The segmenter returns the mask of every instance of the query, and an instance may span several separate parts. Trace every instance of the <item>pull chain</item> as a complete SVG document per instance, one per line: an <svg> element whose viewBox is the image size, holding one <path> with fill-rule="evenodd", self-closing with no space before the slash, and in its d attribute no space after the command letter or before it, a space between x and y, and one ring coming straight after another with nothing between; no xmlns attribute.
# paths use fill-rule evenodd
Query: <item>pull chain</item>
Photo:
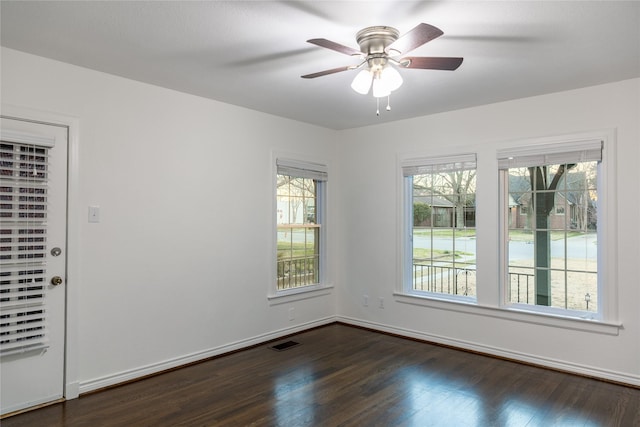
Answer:
<svg viewBox="0 0 640 427"><path fill-rule="evenodd" d="M380 116L379 103L380 105L380 98L376 98L376 106L377 104L376 115L379 116ZM390 98L390 93L387 97L387 102L386 111L391 111Z"/></svg>

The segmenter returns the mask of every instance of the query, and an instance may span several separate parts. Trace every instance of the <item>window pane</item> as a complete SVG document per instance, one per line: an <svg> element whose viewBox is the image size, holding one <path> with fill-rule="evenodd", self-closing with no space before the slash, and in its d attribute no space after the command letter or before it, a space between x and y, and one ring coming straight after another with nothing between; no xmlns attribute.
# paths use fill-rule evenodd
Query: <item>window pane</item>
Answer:
<svg viewBox="0 0 640 427"><path fill-rule="evenodd" d="M508 196L504 207L508 224L508 302L545 306L578 311L597 311L597 193L596 189L598 161L591 161L573 164L553 165L508 169L506 183L508 187ZM588 309L585 298L587 293L589 302Z"/></svg>
<svg viewBox="0 0 640 427"><path fill-rule="evenodd" d="M435 165L430 172L411 176L407 178L412 191L412 245L411 290L451 295L476 295L475 268L476 247L475 242L475 170L456 170L455 164Z"/></svg>
<svg viewBox="0 0 640 427"><path fill-rule="evenodd" d="M551 232L550 253L550 258L551 262L550 267L556 269L565 269L565 265L566 259L565 255L566 243L568 239L564 232L556 232Z"/></svg>
<svg viewBox="0 0 640 427"><path fill-rule="evenodd" d="M316 209L317 203L317 180L277 174L277 181L277 286L279 290L304 286L319 283L320 224L317 223Z"/></svg>
<svg viewBox="0 0 640 427"><path fill-rule="evenodd" d="M567 301L567 297L568 293L567 290L566 271L562 270L551 270L548 272L551 278L551 297L552 303L551 305L555 307L568 308ZM537 272L540 273L545 273L543 272Z"/></svg>

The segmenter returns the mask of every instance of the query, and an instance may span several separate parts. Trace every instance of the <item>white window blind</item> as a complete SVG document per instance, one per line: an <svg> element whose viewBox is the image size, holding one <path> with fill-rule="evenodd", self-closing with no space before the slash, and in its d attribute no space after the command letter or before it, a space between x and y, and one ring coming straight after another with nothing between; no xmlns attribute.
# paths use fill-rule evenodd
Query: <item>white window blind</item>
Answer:
<svg viewBox="0 0 640 427"><path fill-rule="evenodd" d="M48 144L40 145L15 143L3 132L0 147L0 356L46 347L46 275L48 164Z"/></svg>
<svg viewBox="0 0 640 427"><path fill-rule="evenodd" d="M437 173L446 173L465 170L471 170L476 168L476 154L465 154L442 157L417 158L403 161L401 165L403 174L405 177L417 175Z"/></svg>
<svg viewBox="0 0 640 427"><path fill-rule="evenodd" d="M602 140L590 140L588 141L575 142L560 144L545 145L530 147L521 147L504 150L498 150L497 155L499 168L503 169L549 165L554 165L592 161L602 161Z"/></svg>
<svg viewBox="0 0 640 427"><path fill-rule="evenodd" d="M325 165L300 161L291 159L278 158L276 162L277 168L277 174L305 178L314 179L318 181L327 181L327 168Z"/></svg>

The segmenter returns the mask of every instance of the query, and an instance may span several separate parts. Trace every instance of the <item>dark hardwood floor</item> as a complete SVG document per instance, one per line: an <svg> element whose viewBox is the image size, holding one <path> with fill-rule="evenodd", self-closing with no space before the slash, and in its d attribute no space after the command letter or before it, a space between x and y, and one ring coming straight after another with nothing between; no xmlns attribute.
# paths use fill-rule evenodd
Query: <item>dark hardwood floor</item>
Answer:
<svg viewBox="0 0 640 427"><path fill-rule="evenodd" d="M280 352L270 349L278 342L260 346L142 380L4 419L1 427L39 426L372 426L640 426L640 389L633 388L557 372L400 338L339 324L334 324L286 338L301 344Z"/></svg>

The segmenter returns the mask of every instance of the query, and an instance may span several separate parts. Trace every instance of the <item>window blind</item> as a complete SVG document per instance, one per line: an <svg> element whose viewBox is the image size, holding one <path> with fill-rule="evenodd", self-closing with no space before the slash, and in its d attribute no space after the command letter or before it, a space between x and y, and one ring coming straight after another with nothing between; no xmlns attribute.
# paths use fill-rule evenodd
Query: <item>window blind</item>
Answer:
<svg viewBox="0 0 640 427"><path fill-rule="evenodd" d="M327 181L327 167L321 164L305 162L291 159L279 158L276 160L277 170L278 174L283 175L314 179L320 181Z"/></svg>
<svg viewBox="0 0 640 427"><path fill-rule="evenodd" d="M9 129L0 129L0 139L4 142L18 143L28 145L51 148L55 145L55 137L51 136L36 135L32 134Z"/></svg>
<svg viewBox="0 0 640 427"><path fill-rule="evenodd" d="M46 347L47 338L46 333L46 263L48 168L49 151L48 144L41 145L13 143L4 131L0 146L0 356Z"/></svg>
<svg viewBox="0 0 640 427"><path fill-rule="evenodd" d="M410 176L434 173L447 173L465 170L471 170L476 168L476 154L464 154L462 155L440 157L419 158L402 161L401 165L404 177Z"/></svg>
<svg viewBox="0 0 640 427"><path fill-rule="evenodd" d="M560 144L542 145L534 147L522 147L505 150L498 150L497 155L499 168L503 169L549 165L554 165L592 161L602 161L602 150L603 142L600 140L590 140L588 141L575 142Z"/></svg>

